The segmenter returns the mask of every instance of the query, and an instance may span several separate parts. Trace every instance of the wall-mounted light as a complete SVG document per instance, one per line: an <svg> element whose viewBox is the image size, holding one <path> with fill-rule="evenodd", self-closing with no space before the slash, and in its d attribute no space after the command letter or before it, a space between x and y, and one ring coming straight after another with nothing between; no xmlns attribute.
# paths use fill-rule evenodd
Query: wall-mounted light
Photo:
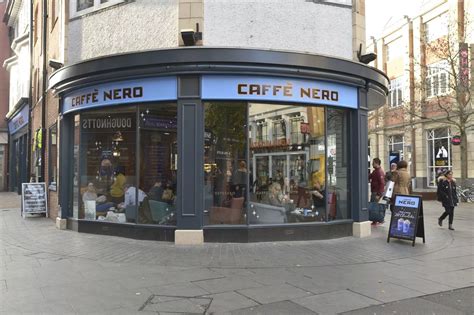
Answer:
<svg viewBox="0 0 474 315"><path fill-rule="evenodd" d="M49 62L49 66L55 70L57 70L63 67L64 65L64 64L56 60L52 59L50 59Z"/></svg>
<svg viewBox="0 0 474 315"><path fill-rule="evenodd" d="M370 53L362 55L361 53L362 49L362 44L360 44L360 47L358 53L357 51L357 56L358 58L361 63L367 64L373 61L377 58L377 55L374 53Z"/></svg>
<svg viewBox="0 0 474 315"><path fill-rule="evenodd" d="M192 29L184 29L180 31L183 42L185 46L194 46L198 40L202 40L202 32L199 31L199 23L196 23L196 31Z"/></svg>

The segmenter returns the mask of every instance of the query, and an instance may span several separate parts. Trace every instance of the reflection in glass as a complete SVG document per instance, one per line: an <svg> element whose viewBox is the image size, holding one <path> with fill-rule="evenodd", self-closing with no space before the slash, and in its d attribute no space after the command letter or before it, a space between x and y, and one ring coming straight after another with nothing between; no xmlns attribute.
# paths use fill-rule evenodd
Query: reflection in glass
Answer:
<svg viewBox="0 0 474 315"><path fill-rule="evenodd" d="M205 207L204 216L204 224L245 224L245 206L247 197L249 177L247 162L247 143L246 139L247 111L247 104L239 102L205 103L205 125L204 190Z"/></svg>
<svg viewBox="0 0 474 315"><path fill-rule="evenodd" d="M251 130L258 130L255 134L249 133L251 168L254 180L250 191L249 224L267 224L324 221L326 217L325 206L325 172L324 165L325 155L324 108L287 105L276 105L251 103L249 107L249 123ZM271 126L271 130L265 130L261 126Z"/></svg>
<svg viewBox="0 0 474 315"><path fill-rule="evenodd" d="M80 114L74 116L74 135L73 158L73 206L72 204L73 212L73 218L78 219L79 217L79 197L80 193L79 188L79 158L80 136Z"/></svg>
<svg viewBox="0 0 474 315"><path fill-rule="evenodd" d="M138 215L138 223L145 224L157 224L176 225L177 169L177 104L161 104L152 106L146 105L140 106L139 110L140 140L140 176L139 191L148 193L143 193L143 200L140 204Z"/></svg>
<svg viewBox="0 0 474 315"><path fill-rule="evenodd" d="M137 200L141 199L140 194L136 192L135 160L136 114L135 107L116 109L112 112L108 111L97 111L81 114L79 122L80 136L79 159L80 164L78 181L79 191L79 200L78 219L101 220L124 223L136 221L136 210Z"/></svg>
<svg viewBox="0 0 474 315"><path fill-rule="evenodd" d="M328 124L327 131L327 148L328 190L327 194L328 220L343 219L351 219L351 214L349 200L349 173L348 152L349 148L348 131L348 112L343 110L333 109L327 109L327 116Z"/></svg>

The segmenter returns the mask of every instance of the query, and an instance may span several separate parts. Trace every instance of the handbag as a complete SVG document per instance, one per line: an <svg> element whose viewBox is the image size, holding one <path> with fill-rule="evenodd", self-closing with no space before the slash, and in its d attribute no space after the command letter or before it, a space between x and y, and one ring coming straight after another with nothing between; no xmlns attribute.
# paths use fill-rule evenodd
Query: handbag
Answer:
<svg viewBox="0 0 474 315"><path fill-rule="evenodd" d="M368 203L369 221L380 222L384 222L385 212L385 205L381 204L377 202L370 202Z"/></svg>

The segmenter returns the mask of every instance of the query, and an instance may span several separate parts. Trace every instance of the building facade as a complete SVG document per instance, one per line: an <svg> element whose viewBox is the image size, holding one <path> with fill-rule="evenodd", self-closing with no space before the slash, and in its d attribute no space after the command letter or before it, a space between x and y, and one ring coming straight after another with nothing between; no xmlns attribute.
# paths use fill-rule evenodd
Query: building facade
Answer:
<svg viewBox="0 0 474 315"><path fill-rule="evenodd" d="M0 121L0 191L6 190L8 186L8 143L8 124L3 118ZM9 75L5 68L1 67L0 70L0 117L4 118L9 110ZM10 44L8 27L3 22L0 26L0 64L10 57ZM6 8L6 1L0 1L0 12L4 12Z"/></svg>
<svg viewBox="0 0 474 315"><path fill-rule="evenodd" d="M31 173L37 180L49 183L50 207L62 210L50 214L67 220L69 227L76 230L151 239L174 240L192 231L193 238L211 241L249 241L277 239L311 239L352 235L353 227L367 221L367 192L357 182L367 177L363 156L367 156L365 140L367 109L374 109L384 100L386 79L383 73L351 60L357 53L364 30L363 1L226 1L97 1L72 0L68 1L32 1L37 32L32 47ZM59 16L56 26L50 17ZM50 75L53 66L60 69Z"/></svg>
<svg viewBox="0 0 474 315"><path fill-rule="evenodd" d="M472 93L473 25L468 13L474 10L473 1L450 1L432 1L422 9L419 15L405 18L387 28L381 38L373 38L366 50L377 52L378 57L374 65L385 72L390 77L390 94L386 105L370 113L369 121L369 148L370 158L379 157L383 162L383 169L388 170L391 162L401 159L408 161L414 191L433 198L436 186L436 179L443 170L452 169L455 177L470 185L474 178L474 133L472 127L474 119L471 97Z"/></svg>
<svg viewBox="0 0 474 315"><path fill-rule="evenodd" d="M9 29L10 37L10 50L11 56L3 62L3 66L9 73L9 90L8 111L6 118L8 124L9 136L9 141L8 186L10 191L14 191L21 192L21 183L29 181L29 167L30 133L29 129L30 121L30 59L30 38L31 34L30 29L30 14L31 10L29 1L15 0L10 0L7 3L3 20Z"/></svg>

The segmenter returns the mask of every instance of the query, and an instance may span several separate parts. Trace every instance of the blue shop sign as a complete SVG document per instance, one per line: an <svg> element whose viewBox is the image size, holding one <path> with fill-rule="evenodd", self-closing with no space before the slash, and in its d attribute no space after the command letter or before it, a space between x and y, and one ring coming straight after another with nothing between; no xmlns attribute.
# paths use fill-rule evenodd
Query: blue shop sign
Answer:
<svg viewBox="0 0 474 315"><path fill-rule="evenodd" d="M65 95L62 107L62 113L64 114L79 110L123 104L142 102L177 100L177 79L174 75L169 77L165 77L149 78L137 80L131 80L115 82L105 84L81 89Z"/></svg>
<svg viewBox="0 0 474 315"><path fill-rule="evenodd" d="M8 124L10 134L14 134L24 126L28 124L29 120L29 108L28 106L24 106L22 110L16 115L14 116Z"/></svg>
<svg viewBox="0 0 474 315"><path fill-rule="evenodd" d="M329 105L357 109L358 105L357 88L340 84L314 80L309 80L281 77L249 76L217 75L202 75L202 99L231 100L271 101Z"/></svg>
<svg viewBox="0 0 474 315"><path fill-rule="evenodd" d="M419 203L420 199L419 197L412 197L404 195L397 195L395 199L395 206L413 208L418 208Z"/></svg>

